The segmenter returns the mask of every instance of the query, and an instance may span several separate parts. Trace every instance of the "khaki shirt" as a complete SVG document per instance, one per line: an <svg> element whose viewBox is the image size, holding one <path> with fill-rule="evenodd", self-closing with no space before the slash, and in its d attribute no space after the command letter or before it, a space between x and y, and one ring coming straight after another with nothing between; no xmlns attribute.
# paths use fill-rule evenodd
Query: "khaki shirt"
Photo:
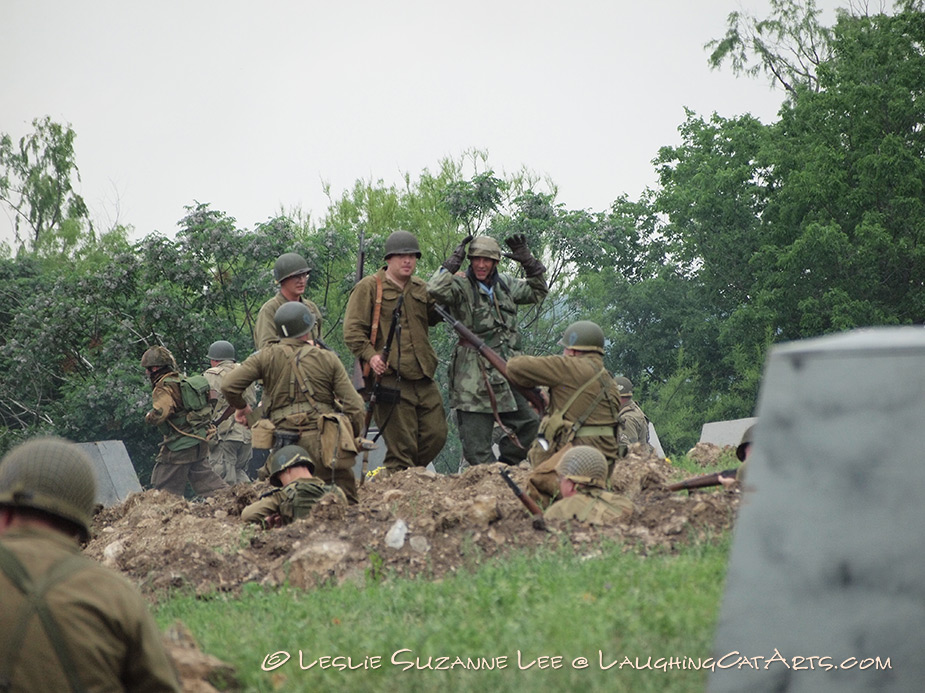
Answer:
<svg viewBox="0 0 925 693"><path fill-rule="evenodd" d="M258 314L254 329L254 345L257 350L263 349L271 340L275 340L278 335L274 318L277 310L288 301L280 292L277 295L263 304ZM320 310L315 303L303 297L301 301L315 315L315 323L311 332L313 340L321 339L322 316Z"/></svg>
<svg viewBox="0 0 925 693"><path fill-rule="evenodd" d="M46 592L45 601L58 624L84 688L89 691L131 691L141 693L178 692L180 688L174 669L165 652L160 631L137 590L121 575L87 558L79 557L82 565ZM69 691L70 687L56 653L37 615L33 613L26 627L26 632L12 672L11 691ZM0 538L0 543L17 557L33 580L37 581L62 559L68 559L80 553L76 542L55 530L29 527L9 529ZM14 633L17 613L25 598L0 569L0 653L5 651Z"/></svg>
<svg viewBox="0 0 925 693"><path fill-rule="evenodd" d="M633 513L633 503L626 498L594 487L578 486L574 495L559 500L552 504L544 513L545 519L576 520L596 525L610 524L627 520Z"/></svg>
<svg viewBox="0 0 925 693"><path fill-rule="evenodd" d="M620 428L619 441L622 446L628 447L635 443L643 443L651 450L649 443L649 433L648 420L639 406L634 400L630 400L619 412Z"/></svg>
<svg viewBox="0 0 925 693"><path fill-rule="evenodd" d="M300 427L284 425L286 417L304 413L310 419L321 413L342 412L350 418L355 437L362 434L365 417L365 404L353 386L341 362L334 352L322 349L295 338L284 338L255 353L223 377L222 392L228 402L237 408L243 408L246 403L243 394L248 386L256 380L263 380L263 402L265 413L275 425L283 429ZM310 391L303 393L300 380L295 375L292 368L294 354L298 354L297 365Z"/></svg>
<svg viewBox="0 0 925 693"><path fill-rule="evenodd" d="M356 284L349 298L344 318L344 342L353 354L365 363L382 350L387 340L395 306L399 295L404 294L400 320L401 334L396 333L391 348L388 361L391 368L385 374L394 374L397 369L403 379L418 380L425 377L433 379L437 364L437 357L429 339L429 327L442 321L433 308L434 302L428 294L426 284L422 279L412 276L403 290L387 278L385 270L381 268L376 274L365 277ZM370 342L371 330L377 290L377 276L382 282L383 290L378 329L375 346Z"/></svg>
<svg viewBox="0 0 925 693"><path fill-rule="evenodd" d="M255 502L245 507L241 515L242 522L260 523L275 514L280 514L283 518L284 524L306 516L310 513L310 508L322 498L332 493L346 505L347 499L342 490L336 486L324 484L322 480L317 478L299 478L280 488L275 489L265 494ZM287 503L291 507L295 494L301 494L303 500L295 512L286 509Z"/></svg>
<svg viewBox="0 0 925 693"><path fill-rule="evenodd" d="M230 405L221 393L221 386L224 376L238 365L233 360L224 360L204 371L203 376L208 380L211 390L217 394L217 398L213 406L212 421L214 422L222 416ZM243 442L249 443L251 439L250 429L235 421L233 410L224 421L217 426L212 442L228 441ZM256 387L251 383L242 395L244 399L252 408L256 406L257 399Z"/></svg>

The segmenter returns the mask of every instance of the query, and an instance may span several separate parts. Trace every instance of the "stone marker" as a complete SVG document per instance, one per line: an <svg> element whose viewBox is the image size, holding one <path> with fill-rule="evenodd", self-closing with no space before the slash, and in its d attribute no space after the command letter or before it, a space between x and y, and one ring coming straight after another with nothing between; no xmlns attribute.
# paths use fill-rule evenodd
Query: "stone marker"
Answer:
<svg viewBox="0 0 925 693"><path fill-rule="evenodd" d="M715 444L720 447L729 446L737 447L740 442L743 434L748 427L758 420L754 417L706 423L703 425L699 442Z"/></svg>
<svg viewBox="0 0 925 693"><path fill-rule="evenodd" d="M766 364L757 407L758 422L733 544L713 653L717 668L709 675L709 691L921 691L925 675L925 391L925 328L873 328L773 347Z"/></svg>
<svg viewBox="0 0 925 693"><path fill-rule="evenodd" d="M130 493L143 491L136 472L122 440L111 440L98 442L78 443L81 449L88 454L92 462L97 482L97 501L107 507L123 501Z"/></svg>

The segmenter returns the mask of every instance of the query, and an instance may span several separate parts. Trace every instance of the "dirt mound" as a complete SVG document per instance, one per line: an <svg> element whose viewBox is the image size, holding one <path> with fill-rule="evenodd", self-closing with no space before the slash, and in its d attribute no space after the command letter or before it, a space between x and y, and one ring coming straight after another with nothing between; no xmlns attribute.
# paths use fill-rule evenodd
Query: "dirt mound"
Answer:
<svg viewBox="0 0 925 693"><path fill-rule="evenodd" d="M307 589L326 581L385 579L392 575L438 578L454 571L477 567L482 561L514 551L559 545L567 537L579 551L588 551L603 540L614 540L645 549L655 546L673 547L697 536L715 534L731 526L738 503L738 494L720 491L669 493L663 486L679 477L663 459L633 454L615 469L613 487L633 499L637 510L625 524L601 528L552 520L548 533L534 529L526 509L511 492L500 475L501 464L471 467L458 475L442 475L415 468L387 477L376 475L360 489L360 504L351 507L334 501L318 506L310 517L282 528L266 530L240 522L240 511L268 487L264 483L240 484L209 498L192 502L157 490L132 495L123 503L103 510L94 518L94 536L85 553L132 578L149 598L156 599L170 588L186 588L201 594L216 591L236 592L247 581L276 586L285 582ZM513 478L525 489L529 468L509 468Z"/></svg>
<svg viewBox="0 0 925 693"><path fill-rule="evenodd" d="M729 468L738 466L739 462L735 455L735 447L731 446L721 446L711 443L700 442L687 452L687 457L696 462L704 468L721 466Z"/></svg>

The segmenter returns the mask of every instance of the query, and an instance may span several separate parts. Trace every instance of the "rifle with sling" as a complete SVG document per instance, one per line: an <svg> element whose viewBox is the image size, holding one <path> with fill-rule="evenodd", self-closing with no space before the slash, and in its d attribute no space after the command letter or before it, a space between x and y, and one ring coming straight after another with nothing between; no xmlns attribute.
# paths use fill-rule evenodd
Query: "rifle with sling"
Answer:
<svg viewBox="0 0 925 693"><path fill-rule="evenodd" d="M545 530L546 528L543 512L534 500L525 493L511 477L508 470L502 469L500 473L502 477L517 497L529 511L533 517L533 528L540 530Z"/></svg>
<svg viewBox="0 0 925 693"><path fill-rule="evenodd" d="M381 357L387 365L393 340L400 321L404 294L399 294L392 315L392 319L387 337L381 353ZM382 375L377 374L367 402L367 408L364 429L363 438L367 439L375 405L383 395L383 389L381 383ZM364 446L362 463L360 484L364 484L368 468L368 448ZM382 422L376 435L372 442L375 443L381 435L390 418L391 412L389 416ZM391 403L396 404L401 393L386 392L386 400L391 399Z"/></svg>
<svg viewBox="0 0 925 693"><path fill-rule="evenodd" d="M354 362L352 376L352 382L357 391L363 393L366 388L366 383L365 379L368 374L368 366L364 365L358 356ZM359 244L354 285L358 284L364 275L365 257L366 253L365 248L365 228L361 230L359 238ZM378 322L377 318L374 322Z"/></svg>
<svg viewBox="0 0 925 693"><path fill-rule="evenodd" d="M722 471L695 477L671 484L667 485L667 489L672 492L677 491L717 486L722 484L721 479L736 478L736 469L728 469Z"/></svg>
<svg viewBox="0 0 925 693"><path fill-rule="evenodd" d="M509 382L512 387L522 394L541 416L545 413L546 404L538 388L527 388L513 382L507 374L507 362L496 352L464 325L447 311L443 306L435 305L435 310L453 329L494 367Z"/></svg>

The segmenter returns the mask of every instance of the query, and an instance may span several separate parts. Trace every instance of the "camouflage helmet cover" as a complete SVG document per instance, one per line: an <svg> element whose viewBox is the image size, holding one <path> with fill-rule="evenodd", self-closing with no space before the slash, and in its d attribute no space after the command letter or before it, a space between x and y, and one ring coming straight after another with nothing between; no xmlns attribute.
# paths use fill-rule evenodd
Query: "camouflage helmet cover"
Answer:
<svg viewBox="0 0 925 693"><path fill-rule="evenodd" d="M306 466L313 475L316 468L308 453L303 447L296 445L287 445L272 453L267 462L267 471L270 483L274 486L278 487L282 486L279 474L286 469L296 466Z"/></svg>
<svg viewBox="0 0 925 693"><path fill-rule="evenodd" d="M82 540L87 541L90 536L90 524L96 501L97 484L91 460L77 445L62 438L52 437L39 437L28 441L10 450L0 461L0 506L22 507L46 512L73 524L79 529Z"/></svg>
<svg viewBox="0 0 925 693"><path fill-rule="evenodd" d="M285 303L277 309L274 318L278 336L283 337L300 337L311 331L315 323L315 316L306 305L299 301L291 301Z"/></svg>
<svg viewBox="0 0 925 693"><path fill-rule="evenodd" d="M276 260L273 271L274 280L278 283L294 275L305 274L309 273L310 269L306 260L300 255L296 253L285 253Z"/></svg>
<svg viewBox="0 0 925 693"><path fill-rule="evenodd" d="M391 233L386 239L384 253L384 258L387 259L393 255L406 255L413 254L420 258L421 254L418 242L416 238L412 233L403 230L399 230Z"/></svg>
<svg viewBox="0 0 925 693"><path fill-rule="evenodd" d="M752 424L744 431L739 444L736 449L736 457L741 461L745 461L745 457L747 449L753 441L755 424Z"/></svg>
<svg viewBox="0 0 925 693"><path fill-rule="evenodd" d="M501 249L497 241L489 236L478 236L470 242L468 249L468 256L470 259L474 257L484 257L498 262L501 258Z"/></svg>
<svg viewBox="0 0 925 693"><path fill-rule="evenodd" d="M633 384L629 379L623 376L619 376L614 379L619 391L621 397L628 397L633 395Z"/></svg>
<svg viewBox="0 0 925 693"><path fill-rule="evenodd" d="M575 446L567 451L559 462L556 468L557 473L575 482L603 488L608 474L608 463L602 452L595 448L588 446Z"/></svg>
<svg viewBox="0 0 925 693"><path fill-rule="evenodd" d="M159 345L148 348L144 353L141 360L141 366L145 368L163 366L167 366L175 370L177 369L177 364L171 352L165 347Z"/></svg>
<svg viewBox="0 0 925 693"><path fill-rule="evenodd" d="M208 350L207 357L212 360L234 360L236 356L235 348L230 342L223 340L219 340L212 343Z"/></svg>
<svg viewBox="0 0 925 693"><path fill-rule="evenodd" d="M568 326L558 344L563 347L577 351L589 351L604 354L604 335L602 329L595 323L591 321L577 321Z"/></svg>

